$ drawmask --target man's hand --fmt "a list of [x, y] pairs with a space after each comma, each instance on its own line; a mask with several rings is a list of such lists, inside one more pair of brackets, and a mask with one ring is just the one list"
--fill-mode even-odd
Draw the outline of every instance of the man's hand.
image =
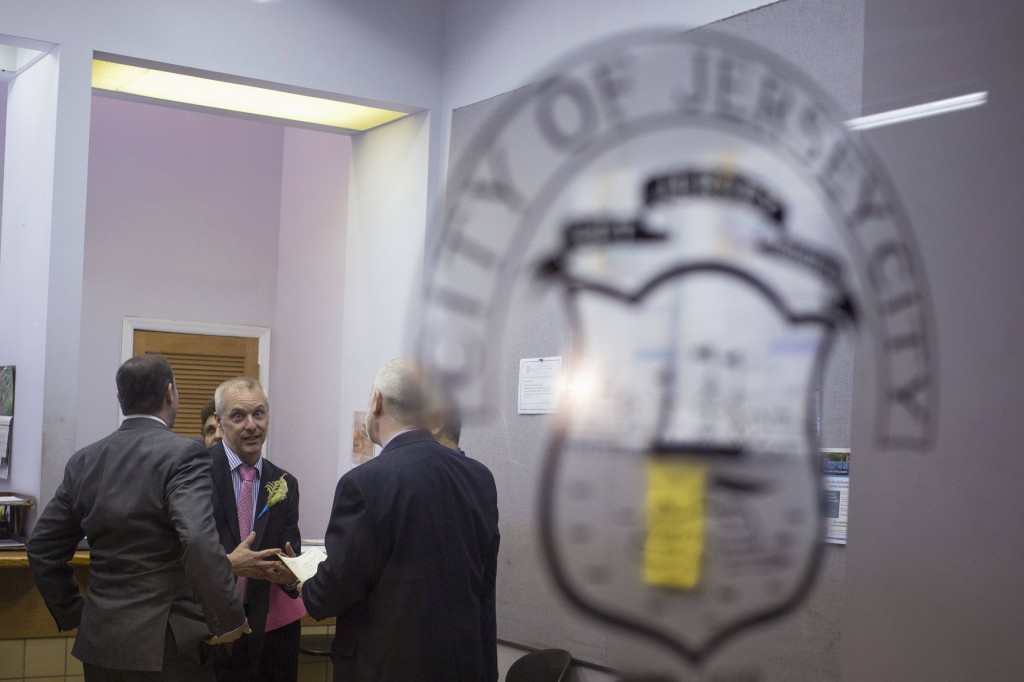
[[[268, 580], [283, 585], [292, 585], [297, 579], [290, 569], [282, 562], [276, 561], [266, 576]], [[291, 557], [295, 557], [296, 555], [289, 542], [286, 541], [285, 550], [285, 555]]]
[[281, 562], [270, 560], [274, 557], [280, 552], [280, 548], [273, 548], [256, 551], [251, 550], [251, 546], [256, 536], [256, 532], [252, 532], [228, 555], [233, 575], [246, 577], [252, 579], [269, 579], [270, 569]]
[[212, 645], [227, 644], [239, 639], [244, 634], [250, 634], [252, 631], [246, 618], [239, 627], [227, 633], [220, 635], [212, 635], [204, 640], [208, 644]]

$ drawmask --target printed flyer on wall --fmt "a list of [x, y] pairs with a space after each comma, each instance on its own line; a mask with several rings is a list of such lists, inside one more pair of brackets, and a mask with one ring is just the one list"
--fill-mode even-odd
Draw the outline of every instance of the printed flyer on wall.
[[826, 541], [835, 544], [847, 544], [847, 526], [849, 495], [849, 470], [850, 450], [839, 448], [822, 448], [820, 458], [825, 499], [824, 510], [826, 521]]
[[11, 432], [13, 425], [15, 386], [15, 366], [0, 366], [0, 479], [8, 479], [10, 471], [11, 439]]

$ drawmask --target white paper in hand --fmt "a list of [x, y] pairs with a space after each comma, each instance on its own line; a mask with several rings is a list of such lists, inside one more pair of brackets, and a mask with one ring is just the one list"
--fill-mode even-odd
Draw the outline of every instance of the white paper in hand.
[[290, 557], [281, 553], [278, 554], [279, 557], [298, 579], [303, 582], [314, 576], [320, 563], [324, 561], [327, 557], [326, 553], [322, 550], [314, 547], [307, 550], [301, 555], [296, 557]]

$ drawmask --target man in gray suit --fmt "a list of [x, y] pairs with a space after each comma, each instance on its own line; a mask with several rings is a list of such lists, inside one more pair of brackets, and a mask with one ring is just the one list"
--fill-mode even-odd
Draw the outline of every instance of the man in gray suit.
[[[39, 518], [27, 548], [34, 580], [60, 630], [79, 629], [72, 653], [83, 662], [86, 681], [212, 680], [212, 669], [204, 665], [204, 644], [230, 643], [249, 630], [227, 558], [219, 542], [212, 515], [210, 461], [205, 445], [170, 432], [180, 403], [170, 365], [160, 355], [142, 355], [126, 361], [116, 373], [118, 397], [125, 420], [116, 432], [72, 455], [66, 467], [63, 481]], [[78, 543], [87, 534], [90, 546], [90, 582], [87, 598], [81, 595], [69, 564]]]

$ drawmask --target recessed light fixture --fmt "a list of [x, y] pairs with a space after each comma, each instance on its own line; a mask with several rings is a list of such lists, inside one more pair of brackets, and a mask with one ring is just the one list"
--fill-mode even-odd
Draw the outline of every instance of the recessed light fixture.
[[952, 112], [984, 105], [987, 100], [987, 90], [970, 94], [889, 111], [862, 117], [847, 120], [846, 125], [851, 130], [865, 130], [908, 121]]
[[92, 65], [92, 87], [98, 90], [201, 107], [347, 130], [361, 132], [406, 116], [411, 112], [393, 110], [318, 96], [298, 93], [267, 87], [218, 79], [198, 73], [182, 73], [152, 66], [113, 61], [109, 58], [94, 58]]

